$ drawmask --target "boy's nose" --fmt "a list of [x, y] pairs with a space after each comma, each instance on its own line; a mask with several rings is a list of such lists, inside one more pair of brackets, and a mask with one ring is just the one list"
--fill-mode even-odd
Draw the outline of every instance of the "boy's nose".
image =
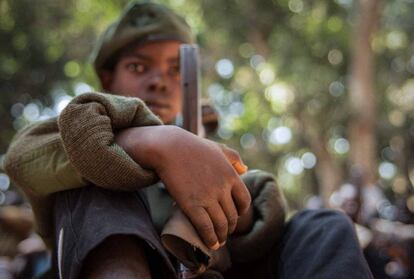
[[158, 74], [154, 74], [150, 79], [148, 85], [148, 90], [152, 92], [165, 92], [167, 88], [166, 82], [162, 74], [160, 73], [156, 73]]

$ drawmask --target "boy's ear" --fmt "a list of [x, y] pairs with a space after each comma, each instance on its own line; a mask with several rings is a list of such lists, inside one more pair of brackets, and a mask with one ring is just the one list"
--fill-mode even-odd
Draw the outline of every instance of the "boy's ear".
[[99, 78], [101, 82], [102, 88], [105, 91], [110, 91], [110, 90], [112, 84], [113, 78], [113, 74], [111, 71], [107, 70], [102, 70], [99, 74]]

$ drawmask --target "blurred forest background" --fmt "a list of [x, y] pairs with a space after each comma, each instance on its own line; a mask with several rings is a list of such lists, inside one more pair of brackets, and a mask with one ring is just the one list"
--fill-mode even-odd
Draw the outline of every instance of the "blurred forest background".
[[[342, 208], [356, 221], [370, 230], [388, 234], [386, 238], [400, 239], [413, 238], [414, 206], [414, 0], [259, 0], [255, 1], [241, 0], [159, 0], [181, 13], [195, 30], [202, 55], [203, 95], [213, 103], [220, 115], [220, 126], [214, 138], [238, 149], [249, 167], [264, 169], [274, 173], [285, 192], [292, 210], [325, 206]], [[0, 159], [6, 151], [8, 144], [16, 131], [28, 123], [57, 115], [74, 96], [93, 90], [99, 90], [99, 85], [88, 60], [88, 56], [100, 32], [117, 17], [128, 0], [0, 0]], [[407, 260], [387, 260], [383, 278], [409, 278], [412, 268], [413, 249], [409, 248]], [[0, 168], [0, 204], [12, 204], [14, 187]], [[380, 222], [373, 225], [372, 218]]]

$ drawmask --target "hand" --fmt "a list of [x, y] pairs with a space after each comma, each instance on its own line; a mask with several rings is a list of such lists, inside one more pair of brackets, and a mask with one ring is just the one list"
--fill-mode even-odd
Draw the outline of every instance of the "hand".
[[236, 168], [241, 172], [246, 169], [237, 152], [223, 145], [196, 136], [178, 127], [172, 126], [151, 126], [147, 127], [131, 128], [123, 131], [117, 135], [116, 142], [137, 162], [142, 166], [154, 170], [163, 182], [171, 195], [195, 227], [206, 245], [212, 249], [218, 249], [226, 240], [228, 235], [232, 233], [236, 228], [238, 216], [243, 215], [249, 208], [251, 201], [249, 192], [237, 173]]

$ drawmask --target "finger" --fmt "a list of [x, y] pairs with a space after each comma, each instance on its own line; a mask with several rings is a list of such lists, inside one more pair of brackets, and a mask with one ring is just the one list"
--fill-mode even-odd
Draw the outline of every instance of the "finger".
[[215, 204], [207, 208], [206, 209], [213, 223], [214, 228], [220, 245], [221, 246], [226, 242], [228, 234], [228, 223], [227, 218], [221, 207], [218, 203]]
[[237, 233], [245, 233], [249, 231], [253, 225], [254, 221], [254, 211], [252, 206], [250, 206], [247, 212], [238, 218], [237, 223], [237, 225], [234, 232]]
[[220, 144], [221, 148], [227, 159], [232, 165], [239, 175], [245, 173], [248, 169], [248, 168], [243, 162], [238, 152], [233, 149], [230, 148], [223, 144]]
[[191, 222], [195, 227], [198, 233], [207, 247], [211, 249], [216, 250], [220, 247], [213, 223], [209, 215], [205, 209], [201, 207], [197, 207], [189, 210], [191, 212], [184, 212], [189, 218]]
[[239, 178], [233, 186], [232, 191], [232, 196], [238, 212], [239, 217], [240, 216], [247, 212], [248, 208], [250, 207], [251, 201], [251, 197], [249, 192], [247, 188], [240, 178]]
[[228, 235], [232, 234], [235, 230], [237, 225], [238, 217], [238, 212], [235, 205], [232, 197], [230, 196], [224, 196], [220, 201], [220, 205], [223, 211], [226, 216], [228, 224]]
[[238, 162], [234, 162], [236, 163], [232, 163], [232, 165], [239, 175], [246, 173], [248, 169], [248, 167], [242, 163]]

